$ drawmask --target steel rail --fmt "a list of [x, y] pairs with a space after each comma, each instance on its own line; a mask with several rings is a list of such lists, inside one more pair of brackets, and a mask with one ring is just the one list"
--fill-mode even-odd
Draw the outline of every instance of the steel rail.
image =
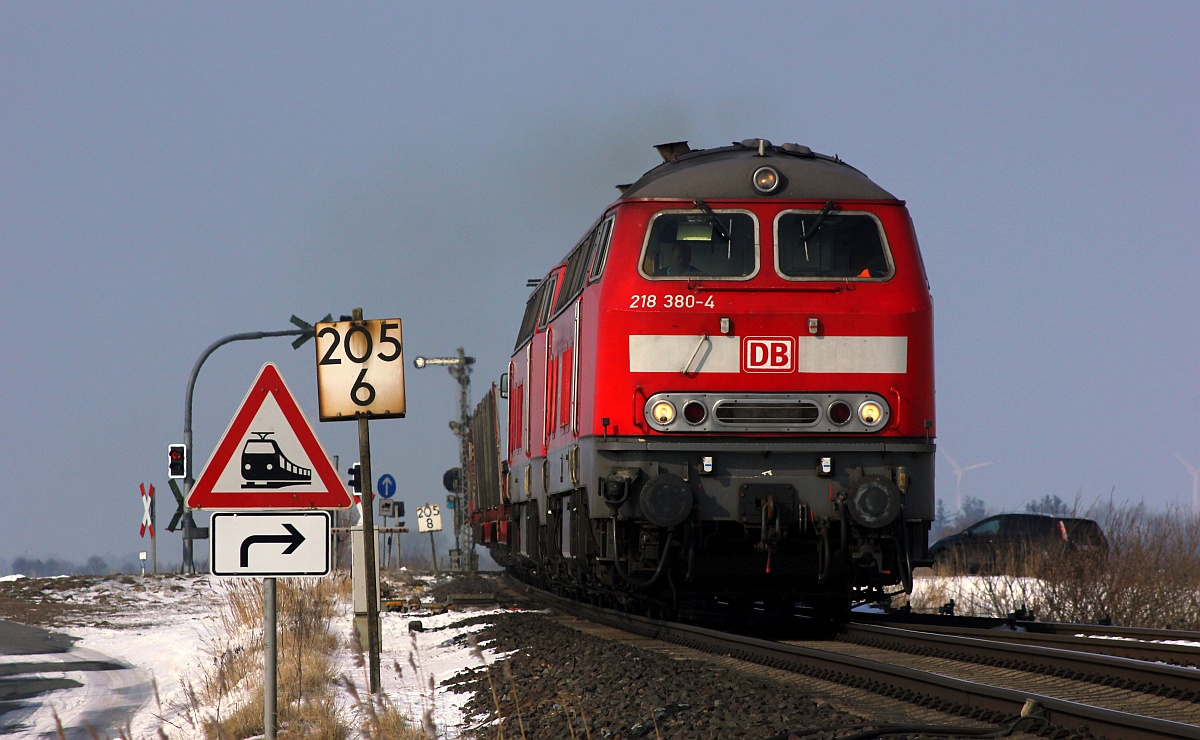
[[988, 685], [839, 653], [727, 633], [683, 624], [664, 622], [579, 603], [526, 586], [532, 593], [566, 612], [631, 633], [839, 683], [850, 685], [895, 698], [999, 725], [1030, 713], [1050, 724], [1110, 740], [1194, 740], [1200, 736], [1200, 728], [1194, 725], [1107, 709], [1029, 692]]
[[1185, 630], [1126, 627], [1089, 624], [1017, 621], [1018, 625], [1031, 632], [1062, 635], [1080, 635], [1152, 641], [1174, 640], [1200, 642], [1200, 632]]
[[850, 639], [864, 644], [924, 654], [932, 654], [956, 660], [1068, 677], [1078, 680], [1200, 703], [1200, 670], [1106, 654], [1028, 644], [1019, 641], [1025, 633], [1002, 633], [984, 638], [974, 635], [955, 634], [872, 625], [851, 624], [846, 626], [844, 633]]
[[1060, 622], [1045, 622], [1022, 619], [1015, 616], [1003, 617], [978, 617], [910, 612], [877, 613], [853, 612], [852, 619], [853, 623], [876, 624], [899, 627], [941, 628], [955, 630], [965, 627], [973, 627], [981, 629], [995, 629], [1006, 628], [1026, 632], [1047, 635], [1107, 637], [1130, 640], [1155, 641], [1179, 641], [1200, 643], [1200, 632], [1190, 630], [1146, 628]]
[[1124, 636], [1107, 632], [1094, 632], [1090, 635], [1081, 632], [1061, 631], [1016, 631], [1011, 629], [967, 627], [959, 628], [941, 625], [922, 625], [880, 623], [874, 626], [890, 627], [927, 633], [950, 634], [987, 640], [1110, 655], [1144, 661], [1159, 661], [1173, 665], [1200, 667], [1200, 633], [1189, 633], [1191, 645], [1156, 640], [1177, 640], [1181, 638], [1158, 636], [1156, 631], [1137, 630], [1139, 635], [1155, 634], [1154, 638]]

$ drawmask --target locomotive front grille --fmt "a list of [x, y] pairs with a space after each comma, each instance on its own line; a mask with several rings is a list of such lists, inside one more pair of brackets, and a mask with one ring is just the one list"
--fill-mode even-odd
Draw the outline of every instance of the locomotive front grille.
[[880, 394], [857, 392], [835, 393], [735, 393], [671, 392], [655, 393], [646, 400], [643, 413], [650, 428], [664, 433], [735, 433], [739, 432], [868, 433], [880, 432], [887, 427], [891, 417], [891, 411], [885, 399]]
[[787, 425], [813, 425], [819, 420], [821, 414], [819, 405], [809, 401], [778, 403], [755, 401], [739, 401], [729, 400], [718, 403], [713, 410], [714, 417], [722, 423], [741, 426], [762, 425], [766, 426]]

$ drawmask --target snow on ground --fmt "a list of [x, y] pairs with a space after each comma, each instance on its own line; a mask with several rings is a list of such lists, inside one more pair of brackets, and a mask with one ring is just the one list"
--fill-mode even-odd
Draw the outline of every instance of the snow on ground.
[[[160, 728], [170, 737], [191, 737], [195, 732], [182, 711], [186, 705], [185, 680], [195, 681], [209, 665], [207, 646], [218, 639], [220, 601], [227, 580], [203, 575], [152, 577], [137, 579], [106, 579], [69, 597], [79, 603], [120, 602], [128, 606], [102, 619], [98, 625], [57, 629], [77, 638], [76, 646], [63, 660], [115, 659], [134, 667], [131, 671], [88, 671], [56, 673], [83, 683], [83, 687], [60, 690], [36, 698], [36, 706], [21, 718], [28, 729], [21, 733], [24, 737], [57, 738], [56, 714], [69, 736], [88, 737], [85, 724], [97, 725], [127, 707], [136, 706], [129, 729], [133, 738], [156, 737]], [[449, 625], [475, 615], [498, 613], [498, 609], [466, 609], [436, 614], [421, 613], [382, 613], [381, 688], [398, 709], [419, 725], [428, 709], [441, 738], [460, 738], [464, 721], [462, 707], [470, 696], [449, 691], [440, 684], [462, 670], [482, 665], [467, 641], [455, 639], [484, 625], [453, 629]], [[366, 697], [367, 669], [356, 664], [355, 652], [345, 645], [334, 656], [335, 675], [351, 678], [362, 696]], [[353, 622], [350, 604], [343, 604], [333, 630], [349, 643]], [[354, 696], [340, 688], [339, 704], [348, 717], [356, 713]], [[409, 622], [420, 620], [424, 631], [409, 633]], [[0, 661], [26, 660], [31, 656], [0, 656]], [[110, 726], [107, 733], [114, 737], [123, 726]], [[498, 656], [483, 650], [488, 664]]]
[[1023, 608], [1033, 609], [1040, 601], [1042, 582], [1034, 578], [1006, 576], [930, 576], [914, 578], [914, 590], [908, 601], [917, 610], [935, 612], [950, 601], [954, 600], [955, 614], [961, 616], [1003, 617]]
[[[203, 575], [104, 579], [64, 595], [70, 602], [105, 607], [89, 626], [69, 626], [58, 629], [77, 638], [76, 647], [64, 656], [37, 656], [46, 660], [117, 660], [134, 667], [126, 671], [87, 671], [59, 673], [82, 683], [83, 687], [60, 690], [38, 697], [20, 719], [28, 726], [22, 737], [57, 738], [55, 715], [61, 720], [69, 738], [90, 738], [85, 728], [132, 714], [129, 730], [133, 738], [157, 737], [160, 729], [172, 738], [191, 738], [196, 732], [182, 712], [186, 705], [185, 680], [196, 681], [211, 662], [209, 646], [220, 639], [219, 608], [228, 580]], [[386, 698], [419, 726], [428, 710], [441, 738], [460, 738], [473, 721], [462, 713], [469, 696], [445, 689], [441, 683], [465, 669], [481, 667], [480, 658], [463, 636], [484, 626], [450, 627], [468, 617], [499, 613], [497, 608], [471, 608], [435, 614], [425, 611], [382, 614], [381, 684]], [[1039, 582], [1027, 578], [1018, 584], [1016, 602], [1001, 585], [1014, 585], [977, 577], [917, 578], [913, 604], [932, 611], [953, 597], [960, 613], [1001, 616], [1020, 606], [1019, 599], [1034, 596]], [[346, 642], [334, 656], [334, 675], [350, 677], [362, 696], [366, 696], [367, 671], [349, 645], [354, 622], [349, 603], [341, 604], [333, 630]], [[339, 688], [339, 706], [349, 719], [357, 713], [355, 697]], [[31, 656], [0, 656], [0, 663], [27, 661]], [[482, 657], [489, 664], [505, 657], [485, 650]], [[110, 725], [106, 736], [115, 737], [124, 725]], [[421, 621], [422, 631], [410, 631], [410, 622]], [[431, 586], [447, 577], [422, 579]], [[997, 598], [1003, 589], [1010, 597]], [[426, 607], [433, 598], [423, 595]]]
[[[467, 722], [461, 708], [471, 696], [450, 691], [440, 684], [467, 668], [481, 667], [483, 663], [463, 636], [484, 629], [486, 625], [478, 624], [468, 627], [449, 627], [466, 618], [500, 613], [505, 610], [493, 608], [459, 611], [423, 616], [394, 613], [382, 614], [383, 652], [381, 658], [381, 688], [403, 714], [421, 723], [427, 710], [431, 710], [439, 738], [458, 738]], [[352, 665], [343, 664], [345, 674], [356, 671], [361, 679], [356, 681], [360, 686], [366, 683], [364, 671]], [[489, 664], [506, 656], [482, 649], [482, 657]], [[409, 632], [408, 624], [413, 621], [421, 621], [424, 632]], [[432, 694], [429, 689], [431, 680], [435, 688]], [[348, 651], [346, 657], [352, 659]]]
[[129, 584], [113, 578], [71, 595], [80, 603], [119, 599], [130, 606], [109, 617], [99, 626], [59, 628], [78, 639], [66, 658], [90, 659], [111, 658], [132, 666], [137, 670], [70, 672], [63, 675], [82, 683], [83, 687], [56, 691], [39, 697], [39, 707], [26, 719], [30, 737], [56, 737], [55, 714], [65, 727], [95, 723], [97, 689], [118, 695], [109, 699], [127, 698], [140, 704], [130, 727], [134, 738], [155, 736], [160, 725], [170, 731], [172, 703], [183, 701], [182, 679], [193, 666], [199, 667], [203, 658], [202, 644], [209, 633], [220, 597], [220, 584], [207, 577], [169, 577], [141, 579]]

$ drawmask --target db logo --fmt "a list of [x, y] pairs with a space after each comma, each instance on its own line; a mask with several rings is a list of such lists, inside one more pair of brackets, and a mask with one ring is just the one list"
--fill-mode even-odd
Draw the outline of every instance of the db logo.
[[746, 337], [743, 342], [742, 365], [745, 372], [791, 372], [795, 370], [796, 339], [792, 337]]

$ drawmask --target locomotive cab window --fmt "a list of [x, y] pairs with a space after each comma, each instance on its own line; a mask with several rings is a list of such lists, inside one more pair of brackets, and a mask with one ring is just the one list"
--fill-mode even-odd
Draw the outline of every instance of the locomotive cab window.
[[751, 214], [744, 212], [722, 212], [708, 213], [698, 211], [664, 212], [656, 215], [650, 224], [639, 270], [644, 277], [657, 280], [704, 279], [748, 279], [757, 272], [757, 223]]
[[776, 223], [776, 259], [778, 272], [787, 279], [886, 279], [892, 276], [893, 268], [879, 222], [872, 216], [864, 213], [825, 213], [823, 217], [820, 211], [791, 211], [780, 214]]

